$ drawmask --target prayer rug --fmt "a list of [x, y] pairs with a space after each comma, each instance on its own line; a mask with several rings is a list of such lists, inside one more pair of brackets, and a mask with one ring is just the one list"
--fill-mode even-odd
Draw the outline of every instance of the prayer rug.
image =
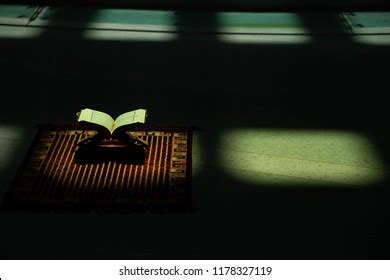
[[103, 161], [77, 161], [78, 142], [82, 139], [91, 135], [96, 132], [77, 126], [44, 126], [39, 129], [34, 141], [5, 199], [6, 208], [50, 209], [89, 210], [104, 210], [109, 211], [126, 210], [181, 210], [190, 207], [191, 197], [190, 185], [191, 181], [191, 166], [192, 130], [186, 128], [158, 127], [142, 126], [131, 133], [147, 142], [148, 146], [144, 152], [145, 156], [141, 161], [136, 159], [132, 161], [131, 157], [140, 155], [128, 153], [129, 161], [122, 161], [127, 153], [122, 153], [122, 160], [118, 161], [105, 157]]

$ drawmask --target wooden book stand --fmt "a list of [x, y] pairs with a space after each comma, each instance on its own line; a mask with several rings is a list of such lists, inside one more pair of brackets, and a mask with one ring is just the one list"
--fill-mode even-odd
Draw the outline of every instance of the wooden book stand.
[[119, 136], [121, 137], [111, 138], [103, 137], [98, 133], [80, 140], [77, 144], [76, 153], [76, 162], [81, 163], [99, 163], [107, 161], [111, 161], [136, 164], [143, 164], [146, 155], [146, 151], [148, 146], [147, 142], [135, 136], [130, 132], [125, 132]]

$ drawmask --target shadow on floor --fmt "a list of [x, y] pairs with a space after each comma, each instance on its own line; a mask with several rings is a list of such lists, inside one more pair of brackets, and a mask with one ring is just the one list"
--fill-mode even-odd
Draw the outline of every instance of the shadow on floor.
[[[193, 178], [193, 201], [197, 211], [185, 214], [155, 215], [34, 215], [23, 213], [3, 213], [1, 218], [4, 229], [1, 244], [0, 258], [37, 258], [196, 259], [224, 258], [273, 259], [324, 259], [389, 258], [388, 231], [385, 226], [388, 215], [388, 178], [380, 184], [361, 187], [301, 186], [278, 187], [245, 183], [233, 178], [217, 166], [217, 148], [221, 131], [235, 128], [326, 129], [355, 130], [372, 136], [387, 167], [389, 163], [389, 137], [387, 129], [387, 104], [383, 95], [387, 85], [390, 58], [389, 47], [358, 44], [353, 39], [342, 36], [312, 36], [310, 43], [283, 44], [279, 43], [258, 44], [223, 42], [214, 33], [204, 34], [189, 29], [186, 24], [200, 22], [210, 25], [210, 30], [215, 30], [218, 22], [213, 14], [192, 13], [188, 19], [186, 13], [178, 12], [177, 21], [181, 30], [173, 41], [150, 42], [146, 41], [85, 40], [80, 32], [62, 31], [34, 39], [0, 39], [1, 62], [4, 68], [2, 87], [8, 101], [0, 106], [0, 119], [25, 123], [34, 122], [74, 122], [73, 113], [84, 107], [96, 108], [115, 115], [133, 108], [143, 107], [149, 109], [149, 123], [193, 125], [201, 128], [203, 135], [201, 143], [207, 168]], [[311, 26], [312, 18], [303, 18], [307, 29], [318, 30]]]

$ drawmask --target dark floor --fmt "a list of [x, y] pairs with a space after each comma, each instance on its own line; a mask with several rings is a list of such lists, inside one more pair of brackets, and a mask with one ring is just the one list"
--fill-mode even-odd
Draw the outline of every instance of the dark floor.
[[[300, 19], [309, 35], [240, 35], [235, 43], [224, 41], [214, 32], [217, 28], [213, 14], [177, 14], [177, 31], [165, 41], [156, 38], [153, 32], [136, 38], [112, 32], [103, 40], [86, 39], [83, 29], [32, 28], [25, 32], [38, 37], [18, 36], [12, 26], [0, 26], [1, 93], [0, 114], [3, 130], [3, 153], [9, 151], [6, 164], [0, 166], [3, 194], [32, 137], [35, 124], [74, 122], [74, 113], [84, 106], [99, 109], [114, 115], [136, 108], [148, 108], [150, 123], [186, 125], [199, 127], [196, 138], [198, 156], [193, 181], [193, 212], [170, 214], [108, 214], [90, 213], [86, 214], [1, 212], [0, 259], [63, 259], [149, 259], [207, 259], [212, 258], [323, 259], [390, 258], [387, 224], [390, 211], [388, 205], [389, 193], [388, 186], [389, 146], [387, 93], [390, 52], [387, 35], [360, 38], [347, 32], [332, 15], [323, 15], [331, 27], [332, 33], [325, 32], [315, 24], [316, 17], [302, 15]], [[384, 173], [380, 179], [360, 182], [351, 180], [346, 184], [332, 181], [332, 173], [328, 181], [314, 176], [313, 180], [283, 181], [275, 185], [273, 180], [256, 182], [234, 176], [220, 164], [220, 143], [236, 143], [225, 139], [224, 133], [243, 129], [254, 131], [347, 131], [368, 137], [375, 148]], [[210, 31], [198, 33], [188, 29], [189, 22], [203, 22]], [[229, 151], [246, 149], [230, 145]]]

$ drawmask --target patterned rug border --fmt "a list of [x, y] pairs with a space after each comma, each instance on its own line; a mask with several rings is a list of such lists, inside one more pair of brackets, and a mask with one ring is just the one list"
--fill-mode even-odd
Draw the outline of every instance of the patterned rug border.
[[[11, 182], [6, 191], [0, 206], [0, 210], [5, 211], [11, 210], [15, 210], [13, 207], [10, 207], [7, 202], [10, 195], [12, 195], [12, 191], [16, 186], [20, 177], [23, 173], [28, 164], [31, 157], [37, 144], [43, 133], [47, 130], [91, 130], [91, 128], [85, 125], [81, 124], [71, 124], [65, 123], [57, 124], [49, 123], [47, 124], [38, 124], [36, 127], [36, 131], [34, 136], [26, 152], [22, 161], [18, 167], [16, 172]], [[188, 203], [192, 201], [192, 152], [193, 136], [193, 132], [197, 128], [180, 126], [170, 125], [157, 125], [155, 124], [151, 125], [147, 124], [133, 129], [130, 131], [152, 131], [150, 130], [168, 131], [173, 130], [179, 132], [187, 132], [189, 136], [187, 142], [189, 151], [187, 161], [187, 167], [189, 171], [187, 177], [186, 184], [187, 186], [185, 194], [185, 198]], [[192, 208], [192, 203], [190, 203], [189, 210]], [[17, 211], [19, 209], [21, 208], [16, 208]]]

